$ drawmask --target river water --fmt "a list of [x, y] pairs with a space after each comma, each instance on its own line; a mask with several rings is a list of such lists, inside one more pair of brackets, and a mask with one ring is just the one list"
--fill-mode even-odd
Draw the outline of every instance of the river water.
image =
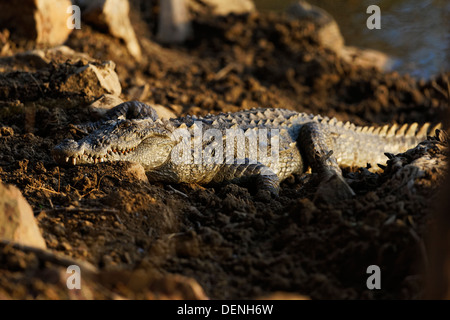
[[[339, 25], [347, 45], [376, 49], [390, 55], [395, 61], [393, 68], [401, 73], [409, 73], [413, 76], [420, 78], [429, 78], [443, 71], [450, 71], [450, 0], [310, 0], [309, 3], [319, 6], [329, 12], [336, 20]], [[259, 10], [266, 10], [283, 11], [293, 0], [253, 0]], [[371, 15], [366, 13], [367, 7], [371, 5], [378, 5], [381, 10], [381, 29], [369, 30], [366, 26], [366, 20]]]

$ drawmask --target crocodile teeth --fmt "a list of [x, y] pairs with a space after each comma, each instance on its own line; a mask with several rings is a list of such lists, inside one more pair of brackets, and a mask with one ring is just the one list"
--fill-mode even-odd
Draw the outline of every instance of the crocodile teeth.
[[66, 157], [65, 160], [66, 163], [68, 163], [70, 159], [69, 157]]
[[76, 165], [76, 159], [75, 158], [71, 158], [72, 162], [72, 165]]

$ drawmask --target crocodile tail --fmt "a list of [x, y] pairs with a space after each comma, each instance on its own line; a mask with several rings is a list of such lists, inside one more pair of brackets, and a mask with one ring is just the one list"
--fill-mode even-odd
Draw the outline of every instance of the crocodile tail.
[[431, 123], [427, 122], [420, 127], [418, 123], [406, 124], [399, 126], [398, 124], [381, 126], [379, 127], [374, 126], [366, 127], [356, 127], [356, 131], [365, 134], [371, 134], [376, 135], [381, 137], [394, 138], [392, 139], [412, 138], [420, 142], [420, 141], [425, 139], [429, 136], [436, 136], [436, 130], [443, 128], [441, 123], [436, 124], [432, 128]]
[[431, 123], [428, 122], [420, 126], [417, 123], [407, 124], [404, 125], [397, 130], [393, 129], [396, 127], [391, 126], [392, 132], [391, 134], [385, 136], [394, 136], [398, 138], [405, 137], [409, 137], [416, 138], [417, 141], [425, 140], [429, 136], [436, 136], [436, 130], [443, 128], [441, 122], [431, 127]]
[[385, 126], [374, 129], [373, 134], [379, 136], [381, 143], [384, 143], [385, 152], [394, 154], [404, 152], [416, 146], [422, 141], [427, 139], [428, 136], [436, 136], [438, 131], [442, 128], [442, 124], [440, 123], [433, 125], [428, 122], [420, 126], [418, 123], [405, 124], [400, 126], [396, 124], [389, 126]]
[[365, 166], [369, 163], [372, 167], [376, 167], [376, 165], [385, 163], [387, 159], [384, 153], [396, 154], [404, 152], [414, 147], [429, 136], [436, 136], [436, 130], [442, 128], [440, 123], [433, 126], [429, 123], [425, 123], [421, 127], [417, 123], [407, 124], [400, 126], [398, 124], [381, 126], [377, 127], [373, 126], [356, 126], [350, 123], [343, 124], [332, 119], [327, 121], [329, 128], [338, 133], [334, 146], [336, 156], [344, 166]]
[[441, 123], [433, 125], [428, 122], [420, 126], [418, 123], [405, 124], [400, 126], [396, 124], [392, 125], [388, 125], [381, 127], [375, 128], [372, 133], [384, 139], [388, 145], [398, 146], [399, 150], [392, 150], [395, 152], [403, 152], [409, 149], [415, 147], [419, 143], [424, 140], [429, 136], [436, 136], [436, 130], [443, 128]]

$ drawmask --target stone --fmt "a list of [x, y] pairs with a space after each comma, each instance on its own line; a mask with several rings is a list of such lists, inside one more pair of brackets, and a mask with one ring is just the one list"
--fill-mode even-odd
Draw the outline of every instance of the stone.
[[178, 43], [182, 43], [192, 36], [192, 27], [186, 0], [166, 0], [160, 2], [160, 10], [158, 22], [158, 32], [157, 37], [160, 42], [173, 44]]
[[[107, 111], [116, 106], [124, 102], [121, 98], [111, 94], [104, 94], [98, 99], [93, 102], [89, 106], [90, 111], [94, 113], [96, 116], [101, 117], [105, 115]], [[159, 118], [164, 119], [176, 118], [177, 117], [173, 111], [166, 107], [158, 104], [148, 104], [153, 108], [154, 108]], [[142, 100], [131, 97], [130, 101], [135, 100]]]
[[[0, 57], [0, 100], [17, 99], [24, 101], [32, 101], [39, 98], [45, 98], [52, 99], [58, 94], [65, 96], [69, 93], [75, 98], [84, 102], [91, 101], [105, 94], [120, 95], [122, 90], [118, 75], [115, 71], [115, 63], [111, 61], [98, 61], [83, 53], [76, 52], [65, 46], [59, 46], [53, 48], [41, 50], [33, 50], [6, 57]], [[32, 74], [33, 82], [28, 81]], [[48, 92], [53, 92], [49, 97]]]
[[324, 10], [305, 1], [301, 0], [289, 6], [286, 12], [291, 19], [308, 20], [317, 25], [318, 40], [321, 45], [335, 52], [341, 58], [347, 62], [365, 68], [375, 68], [382, 71], [391, 71], [395, 61], [387, 55], [379, 51], [371, 49], [365, 49], [349, 46], [345, 46], [345, 42], [338, 25], [332, 16]]
[[319, 42], [324, 46], [338, 53], [344, 46], [344, 39], [341, 33], [338, 25], [332, 16], [326, 11], [305, 1], [299, 1], [292, 4], [287, 8], [286, 13], [291, 19], [308, 20], [312, 22], [317, 26]]
[[167, 119], [175, 118], [177, 117], [174, 112], [164, 106], [155, 104], [150, 106], [155, 109], [159, 118], [163, 119]]
[[193, 278], [184, 276], [177, 274], [168, 274], [153, 281], [149, 285], [149, 289], [162, 296], [169, 299], [177, 300], [181, 299], [192, 300], [210, 300], [206, 294], [200, 284]]
[[142, 165], [138, 163], [137, 163], [130, 162], [126, 164], [125, 172], [130, 175], [131, 175], [133, 181], [140, 181], [144, 183], [148, 184], [149, 182], [148, 178]]
[[328, 24], [324, 26], [318, 30], [318, 35], [319, 41], [323, 46], [328, 48], [334, 51], [339, 52], [344, 48], [344, 39], [340, 31], [338, 24], [333, 20]]
[[7, 29], [3, 29], [5, 30], [0, 31], [0, 56], [5, 56], [10, 55], [12, 54], [10, 42], [9, 41], [10, 33]]
[[11, 127], [0, 127], [0, 137], [14, 136], [14, 129]]
[[12, 56], [0, 58], [0, 72], [8, 72], [13, 71], [20, 67], [23, 70], [36, 70], [48, 67], [51, 62], [56, 63], [63, 63], [68, 60], [75, 61], [83, 60], [88, 61], [94, 61], [94, 59], [84, 53], [77, 52], [67, 46], [62, 45], [46, 49], [36, 49], [18, 53]]
[[32, 71], [34, 72], [40, 69], [48, 68], [52, 62], [53, 63], [62, 64], [69, 60], [73, 62], [79, 61], [81, 60], [87, 62], [95, 62], [96, 60], [84, 53], [77, 52], [66, 46], [62, 45], [46, 49], [36, 49], [17, 53], [11, 56], [3, 57], [0, 58], [0, 72], [13, 72], [18, 70], [23, 71]]
[[100, 90], [113, 95], [119, 96], [121, 93], [121, 85], [118, 76], [115, 71], [115, 63], [112, 61], [106, 61], [101, 63], [89, 62], [85, 65], [80, 67], [73, 73], [68, 76], [66, 81], [61, 86], [61, 90], [70, 91], [77, 90], [84, 93], [89, 96], [96, 96], [97, 92], [92, 91], [91, 89]]
[[134, 100], [141, 101], [145, 100], [150, 94], [150, 86], [148, 83], [144, 83], [146, 84], [134, 86], [130, 88], [127, 90], [127, 94], [130, 100]]
[[137, 38], [129, 17], [130, 8], [128, 0], [96, 0], [90, 1], [82, 0], [78, 0], [74, 2], [82, 8], [82, 20], [108, 32], [112, 35], [124, 41], [130, 54], [137, 60], [141, 60], [142, 56], [141, 49]]
[[31, 207], [16, 187], [9, 185], [0, 184], [0, 239], [7, 240], [34, 247], [46, 249], [46, 244], [41, 234]]
[[69, 60], [75, 61], [82, 60], [91, 61], [95, 60], [88, 55], [88, 54], [80, 52], [75, 51], [69, 47], [64, 45], [61, 45], [50, 48], [42, 50], [32, 50], [31, 53], [35, 53], [38, 52], [44, 59], [47, 63], [54, 62], [63, 63]]
[[380, 51], [371, 49], [366, 49], [349, 46], [342, 47], [340, 54], [341, 58], [350, 63], [359, 65], [364, 68], [374, 68], [383, 71], [391, 71], [396, 63], [395, 59]]
[[100, 118], [101, 117], [105, 115], [107, 111], [116, 106], [124, 102], [123, 101], [123, 100], [115, 95], [111, 94], [105, 94], [100, 97], [100, 98], [96, 100], [92, 103], [89, 106], [90, 111]]
[[61, 44], [65, 42], [72, 30], [67, 27], [67, 19], [71, 16], [67, 12], [67, 8], [72, 5], [71, 0], [10, 0], [0, 2], [0, 29], [5, 28], [9, 30], [11, 34], [11, 38], [15, 40], [20, 39], [34, 40], [38, 43], [53, 45]]
[[189, 13], [202, 14], [210, 14], [218, 16], [225, 16], [231, 14], [246, 14], [255, 11], [255, 6], [252, 0], [229, 0], [225, 1], [219, 0], [165, 0], [160, 2], [160, 11], [158, 25], [158, 33], [157, 37], [160, 42], [168, 44], [176, 44], [182, 43], [192, 37], [193, 33], [191, 18]]
[[202, 0], [200, 5], [198, 0], [190, 0], [189, 5], [190, 9], [194, 11], [200, 11], [200, 8], [206, 6], [209, 12], [214, 15], [221, 16], [225, 16], [231, 14], [246, 14], [255, 11], [255, 6], [252, 0], [229, 0], [225, 1], [221, 0]]

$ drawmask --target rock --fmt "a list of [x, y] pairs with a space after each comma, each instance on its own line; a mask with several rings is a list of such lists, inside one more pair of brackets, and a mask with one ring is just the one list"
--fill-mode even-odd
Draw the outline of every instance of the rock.
[[183, 110], [183, 106], [175, 104], [171, 104], [167, 107], [169, 107], [171, 111], [175, 114], [181, 114]]
[[121, 94], [121, 85], [118, 76], [115, 71], [115, 63], [112, 61], [106, 61], [102, 63], [90, 62], [85, 65], [80, 67], [73, 73], [68, 76], [66, 81], [61, 86], [61, 90], [70, 92], [76, 90], [90, 96], [97, 96], [100, 90], [110, 94], [118, 96]]
[[174, 112], [167, 108], [161, 105], [151, 105], [151, 107], [155, 109], [159, 118], [166, 119], [176, 118], [177, 117]]
[[160, 42], [167, 43], [182, 43], [192, 36], [192, 28], [188, 10], [186, 0], [166, 0], [160, 2], [160, 11], [158, 25], [158, 32], [157, 37]]
[[353, 64], [356, 64], [364, 68], [375, 68], [382, 71], [391, 71], [395, 63], [395, 60], [384, 53], [380, 51], [371, 49], [366, 49], [349, 46], [344, 46], [340, 52], [340, 56], [346, 61]]
[[11, 51], [11, 46], [9, 42], [9, 40], [10, 32], [6, 29], [2, 30], [4, 31], [0, 31], [0, 56], [4, 56], [12, 54]]
[[66, 46], [62, 45], [47, 49], [38, 49], [21, 52], [9, 57], [0, 58], [0, 72], [6, 72], [13, 71], [18, 68], [19, 68], [25, 71], [31, 70], [33, 71], [44, 68], [49, 66], [51, 62], [58, 63], [63, 63], [68, 60], [75, 61], [83, 60], [88, 61], [96, 61], [86, 54], [77, 52]]
[[207, 300], [209, 299], [200, 285], [195, 279], [177, 274], [168, 274], [163, 277], [155, 280], [150, 283], [149, 289], [160, 295], [169, 299], [176, 300], [180, 299], [195, 300]]
[[294, 3], [288, 7], [286, 13], [291, 19], [308, 20], [317, 25], [319, 42], [324, 46], [338, 53], [344, 46], [344, 39], [341, 33], [338, 25], [332, 16], [324, 10], [305, 1], [299, 1]]
[[16, 187], [9, 185], [0, 184], [0, 239], [13, 241], [21, 244], [46, 249], [46, 244], [41, 234], [39, 229], [31, 207]]
[[148, 184], [149, 183], [148, 178], [142, 165], [138, 163], [134, 163], [130, 162], [126, 165], [125, 171], [126, 173], [131, 175], [133, 181], [140, 181]]
[[[95, 60], [87, 54], [75, 51], [69, 47], [64, 45], [54, 47], [43, 50], [33, 50], [28, 53], [34, 54], [38, 54], [43, 57], [43, 58], [47, 63], [54, 62], [63, 63], [69, 60], [76, 61], [80, 60], [93, 61]], [[18, 56], [22, 55], [19, 52]]]
[[101, 117], [105, 115], [107, 111], [116, 106], [124, 102], [123, 101], [123, 100], [116, 96], [111, 94], [104, 94], [103, 96], [96, 100], [90, 105], [89, 106], [90, 111], [94, 113], [96, 116]]
[[[104, 95], [92, 103], [89, 108], [93, 113], [99, 117], [101, 117], [105, 115], [107, 111], [116, 106], [124, 102], [121, 98], [111, 94], [104, 94]], [[159, 118], [168, 119], [177, 117], [173, 111], [168, 108], [161, 105], [155, 104], [148, 104], [155, 109]], [[132, 97], [130, 100], [142, 100], [140, 99], [136, 99]]]
[[66, 96], [70, 93], [73, 98], [78, 98], [85, 102], [99, 97], [104, 94], [112, 94], [117, 96], [121, 94], [121, 86], [118, 76], [115, 71], [115, 64], [111, 61], [100, 62], [82, 53], [76, 52], [66, 46], [61, 46], [44, 50], [33, 50], [7, 57], [0, 58], [0, 100], [19, 99], [23, 101], [31, 101], [41, 98], [53, 99], [58, 95]]
[[66, 46], [62, 45], [46, 49], [36, 49], [18, 53], [12, 56], [4, 57], [0, 58], [0, 72], [9, 72], [18, 70], [23, 71], [36, 71], [48, 67], [52, 63], [62, 64], [68, 61], [75, 62], [81, 61], [88, 62], [95, 62], [98, 61], [83, 53], [77, 52]]
[[0, 1], [0, 29], [5, 28], [9, 30], [13, 39], [24, 39], [36, 41], [38, 43], [54, 45], [61, 44], [67, 39], [72, 29], [67, 27], [67, 20], [70, 16], [67, 12], [67, 8], [72, 5], [71, 0], [10, 0], [10, 1]]
[[253, 1], [249, 0], [229, 0], [225, 1], [221, 0], [201, 0], [201, 4], [199, 0], [190, 0], [189, 5], [190, 9], [194, 11], [205, 11], [205, 6], [207, 7], [206, 9], [209, 13], [214, 15], [223, 16], [231, 14], [246, 14], [256, 10]]
[[129, 52], [138, 62], [142, 56], [140, 46], [130, 20], [129, 15], [130, 8], [128, 0], [95, 0], [91, 1], [81, 0], [77, 0], [76, 2], [82, 9], [82, 19], [99, 28], [105, 30], [115, 37], [122, 39], [125, 43]]
[[325, 47], [333, 51], [344, 60], [351, 64], [358, 65], [364, 68], [375, 68], [384, 71], [390, 71], [395, 61], [387, 55], [379, 51], [370, 49], [364, 49], [353, 47], [345, 46], [345, 42], [338, 25], [332, 16], [324, 10], [305, 1], [301, 0], [288, 7], [286, 13], [291, 19], [308, 20], [312, 22], [317, 26], [318, 38], [320, 44]]
[[338, 52], [344, 48], [344, 39], [340, 31], [338, 24], [334, 20], [329, 23], [318, 30], [318, 35], [319, 41], [323, 46], [328, 48], [334, 51]]
[[150, 88], [149, 84], [145, 83], [145, 84], [138, 86], [134, 86], [128, 89], [127, 94], [128, 95], [130, 100], [135, 100], [142, 101], [146, 99], [149, 96], [150, 92]]
[[255, 4], [250, 0], [229, 0], [225, 1], [219, 0], [166, 0], [160, 2], [160, 10], [158, 26], [158, 33], [157, 37], [160, 42], [171, 44], [182, 43], [189, 39], [192, 35], [193, 30], [191, 23], [191, 18], [189, 12], [197, 14], [204, 14], [221, 16], [225, 16], [231, 14], [245, 14], [255, 10]]
[[0, 137], [14, 136], [14, 132], [13, 128], [9, 127], [0, 127]]

